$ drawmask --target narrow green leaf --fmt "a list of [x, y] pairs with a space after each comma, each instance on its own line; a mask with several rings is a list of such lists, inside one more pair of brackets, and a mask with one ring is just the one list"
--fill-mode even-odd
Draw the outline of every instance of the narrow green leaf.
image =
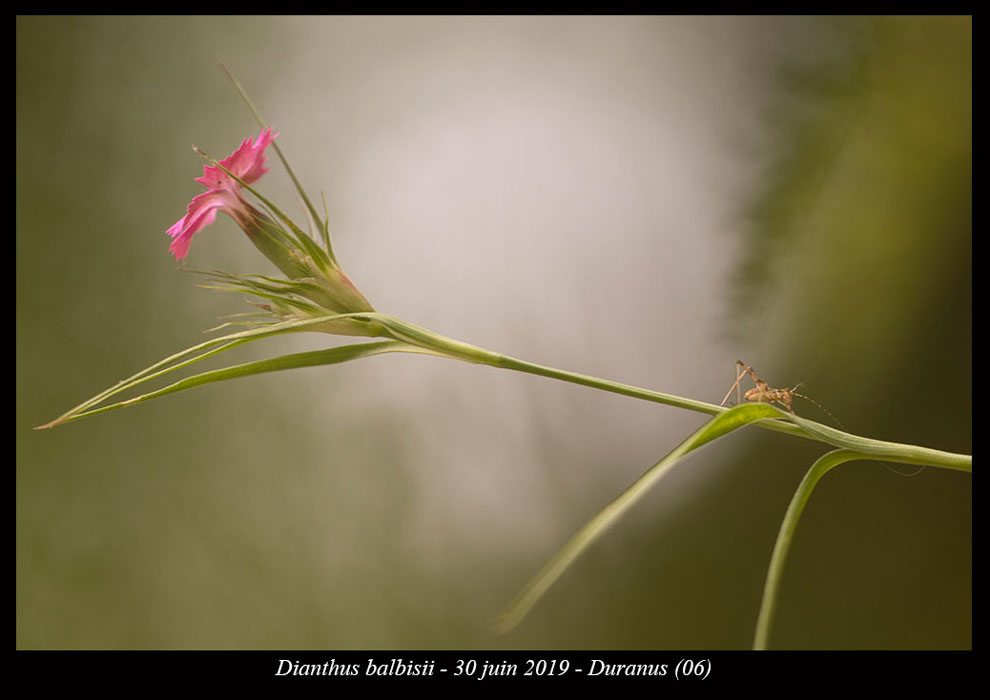
[[321, 191], [321, 197], [324, 209], [324, 218], [322, 222], [322, 226], [321, 231], [323, 243], [328, 255], [335, 265], [339, 266], [333, 251], [329, 229], [329, 217], [326, 199], [323, 193]]
[[785, 514], [774, 548], [769, 567], [755, 633], [753, 649], [758, 650], [767, 650], [768, 639], [775, 611], [783, 570], [798, 521], [816, 485], [827, 472], [845, 462], [856, 460], [871, 460], [874, 456], [848, 449], [840, 449], [828, 453], [816, 460], [799, 485]]
[[245, 320], [243, 321], [228, 321], [209, 329], [203, 331], [204, 334], [214, 332], [225, 328], [234, 327], [248, 327], [255, 328], [273, 325], [277, 321], [267, 320]]
[[787, 418], [788, 414], [768, 404], [755, 403], [737, 406], [722, 413], [709, 421], [648, 470], [619, 496], [583, 526], [537, 573], [495, 619], [494, 626], [497, 631], [505, 633], [517, 626], [558, 578], [570, 567], [580, 554], [584, 551], [623, 515], [685, 455], [714, 440], [753, 422], [769, 418]]
[[365, 314], [336, 314], [295, 321], [288, 321], [256, 329], [234, 333], [205, 341], [166, 358], [148, 367], [134, 375], [101, 392], [49, 423], [36, 427], [36, 429], [45, 429], [53, 427], [73, 419], [76, 414], [84, 412], [109, 398], [135, 386], [243, 344], [264, 338], [286, 333], [299, 332], [326, 322], [351, 320], [360, 321]]
[[390, 352], [426, 353], [422, 349], [397, 341], [388, 340], [369, 343], [348, 345], [324, 350], [291, 354], [210, 371], [188, 377], [158, 390], [127, 400], [76, 414], [61, 422], [67, 422], [129, 406], [163, 396], [211, 383], [257, 374], [300, 368], [336, 364]]

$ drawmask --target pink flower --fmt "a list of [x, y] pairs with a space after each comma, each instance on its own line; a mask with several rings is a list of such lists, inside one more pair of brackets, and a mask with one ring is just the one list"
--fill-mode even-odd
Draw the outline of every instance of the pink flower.
[[[243, 228], [250, 223], [254, 216], [254, 210], [241, 194], [242, 186], [217, 166], [204, 166], [204, 175], [195, 180], [209, 189], [208, 191], [194, 197], [188, 206], [186, 215], [166, 231], [173, 239], [170, 249], [176, 260], [181, 260], [187, 255], [193, 235], [214, 222], [218, 210], [227, 213]], [[218, 163], [246, 183], [251, 184], [267, 172], [264, 151], [278, 135], [269, 126], [252, 141], [249, 136], [234, 153]]]

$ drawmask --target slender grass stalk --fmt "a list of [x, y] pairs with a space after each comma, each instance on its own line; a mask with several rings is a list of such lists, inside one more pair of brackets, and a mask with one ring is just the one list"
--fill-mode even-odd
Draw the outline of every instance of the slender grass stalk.
[[746, 404], [729, 409], [709, 421], [648, 470], [622, 493], [577, 531], [544, 565], [495, 619], [493, 624], [496, 631], [506, 633], [516, 627], [553, 584], [580, 555], [623, 515], [639, 501], [645, 493], [673, 468], [682, 457], [706, 444], [746, 425], [767, 418], [779, 416], [781, 411], [768, 404]]
[[872, 460], [874, 456], [846, 449], [840, 449], [828, 453], [816, 460], [799, 485], [789, 505], [776, 540], [769, 567], [757, 622], [753, 646], [754, 650], [767, 650], [770, 631], [774, 617], [783, 570], [798, 521], [816, 485], [828, 471], [848, 461], [861, 460]]

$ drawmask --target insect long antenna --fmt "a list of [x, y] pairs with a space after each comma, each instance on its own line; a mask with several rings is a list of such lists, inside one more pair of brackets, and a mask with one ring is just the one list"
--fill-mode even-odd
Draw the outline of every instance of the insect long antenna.
[[[813, 404], [829, 416], [841, 429], [846, 430], [846, 427], [829, 411], [823, 406], [811, 398], [796, 392], [792, 391], [792, 395], [797, 396]], [[925, 469], [924, 465], [920, 466], [917, 470], [911, 473], [905, 473], [895, 468], [889, 463], [885, 461], [879, 461], [887, 470], [899, 476], [908, 477], [915, 476]], [[794, 387], [796, 389], [800, 384]]]
[[[846, 428], [830, 411], [813, 399], [809, 397], [792, 390], [792, 395], [801, 398], [817, 407], [831, 418], [841, 429], [846, 430]], [[793, 388], [795, 389], [801, 385], [800, 383]]]

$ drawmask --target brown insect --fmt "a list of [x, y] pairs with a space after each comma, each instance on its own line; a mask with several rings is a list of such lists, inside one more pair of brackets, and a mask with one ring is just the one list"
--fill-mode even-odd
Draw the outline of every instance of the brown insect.
[[[736, 362], [736, 380], [720, 404], [724, 406], [735, 389], [737, 396], [737, 403], [740, 403], [740, 383], [748, 375], [753, 381], [756, 386], [742, 394], [742, 399], [753, 402], [777, 403], [789, 412], [794, 413], [792, 406], [793, 397], [797, 396], [815, 405], [825, 413], [844, 429], [841, 422], [818, 402], [796, 391], [800, 383], [789, 389], [774, 389], [756, 375], [753, 369], [741, 361]], [[908, 475], [899, 471], [886, 462], [881, 462], [888, 470], [900, 476], [915, 476], [926, 468], [922, 465], [918, 470]]]
[[[736, 380], [720, 404], [724, 406], [735, 389], [738, 403], [743, 399], [747, 401], [778, 404], [789, 412], [793, 413], [792, 403], [793, 397], [797, 396], [810, 402], [821, 408], [819, 404], [810, 398], [795, 391], [801, 384], [796, 385], [792, 388], [776, 389], [771, 387], [756, 375], [753, 369], [741, 361], [736, 362]], [[754, 388], [747, 390], [740, 399], [740, 384], [746, 376], [750, 377], [755, 384]]]

